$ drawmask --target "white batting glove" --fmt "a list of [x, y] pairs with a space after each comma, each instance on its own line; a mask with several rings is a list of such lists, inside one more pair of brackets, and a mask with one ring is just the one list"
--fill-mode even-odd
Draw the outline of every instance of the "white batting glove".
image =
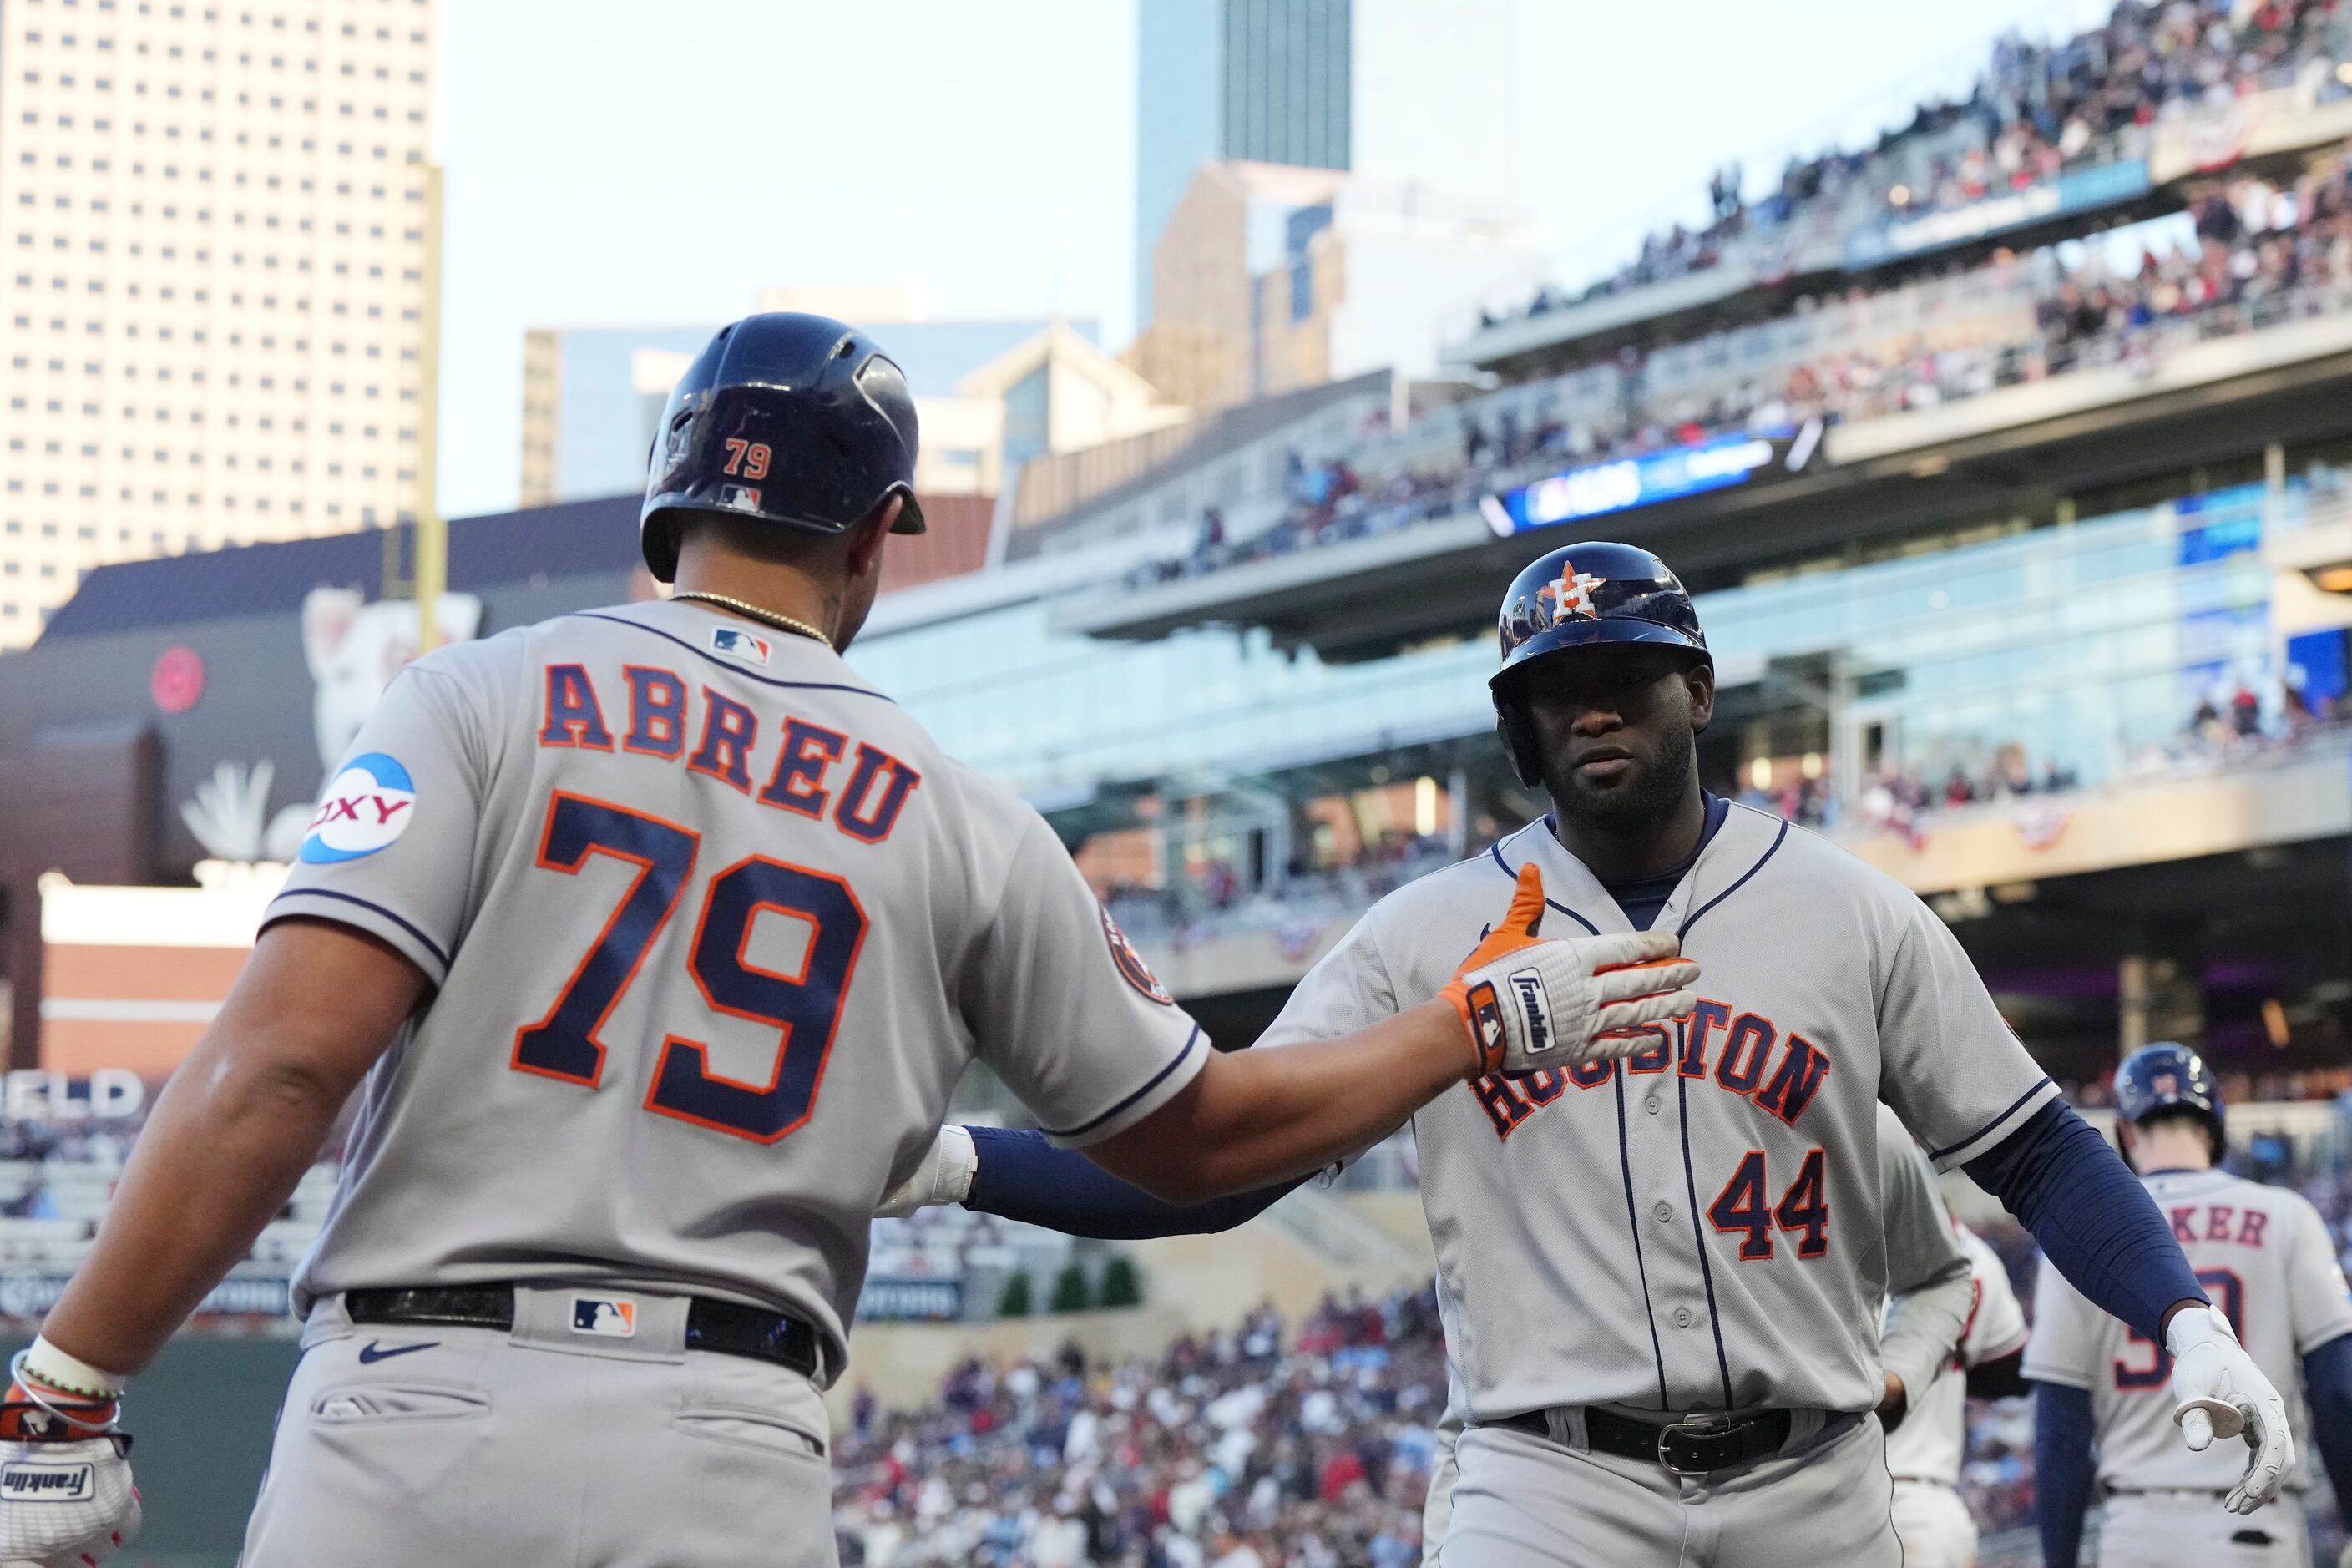
[[961, 1204], [968, 1194], [977, 1166], [976, 1146], [969, 1131], [961, 1125], [944, 1125], [918, 1169], [886, 1195], [876, 1211], [877, 1217], [905, 1217], [924, 1206]]
[[2340, 1551], [2336, 1561], [2337, 1568], [2352, 1568], [2352, 1542], [2347, 1542]]
[[137, 1535], [142, 1520], [141, 1503], [119, 1434], [75, 1441], [0, 1442], [0, 1568], [94, 1568], [118, 1554]]
[[2243, 1436], [2250, 1452], [2248, 1468], [2224, 1502], [2234, 1514], [2249, 1514], [2272, 1500], [2294, 1465], [2294, 1445], [2282, 1396], [2242, 1347], [2224, 1313], [2210, 1307], [2183, 1309], [2174, 1316], [2166, 1331], [2167, 1347], [2176, 1360], [2169, 1387], [2178, 1404], [2173, 1416], [2191, 1451], [2203, 1451], [2215, 1437]]
[[1475, 1057], [1471, 1077], [1491, 1072], [1521, 1073], [1628, 1056], [1656, 1042], [1656, 1033], [1645, 1027], [1694, 1011], [1698, 965], [1680, 957], [1677, 937], [1656, 931], [1547, 941], [1536, 937], [1545, 907], [1539, 869], [1531, 862], [1521, 868], [1509, 910], [1457, 971], [1441, 994], [1454, 1005], [1470, 1035]]

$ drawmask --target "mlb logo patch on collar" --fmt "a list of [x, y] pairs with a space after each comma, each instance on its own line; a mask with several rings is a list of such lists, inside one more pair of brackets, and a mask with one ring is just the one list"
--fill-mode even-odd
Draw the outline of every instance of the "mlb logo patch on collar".
[[715, 652], [733, 657], [763, 668], [770, 663], [772, 646], [766, 639], [739, 627], [721, 626], [711, 628], [710, 646]]
[[576, 1296], [572, 1299], [572, 1327], [575, 1332], [601, 1337], [623, 1338], [635, 1337], [637, 1304], [631, 1299]]

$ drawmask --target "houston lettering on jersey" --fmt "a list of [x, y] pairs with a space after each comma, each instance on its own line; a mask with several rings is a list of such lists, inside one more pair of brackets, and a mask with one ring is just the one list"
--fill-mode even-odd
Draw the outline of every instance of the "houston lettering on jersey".
[[[921, 777], [919, 771], [882, 749], [789, 715], [766, 717], [737, 699], [688, 682], [669, 668], [633, 665], [625, 668], [626, 723], [618, 749], [625, 753], [684, 766], [770, 806], [815, 819], [830, 815], [837, 830], [864, 843], [887, 840]], [[562, 662], [544, 667], [542, 719], [537, 736], [541, 747], [615, 751], [615, 741], [603, 700], [585, 665]], [[846, 778], [835, 784], [827, 778], [847, 758]], [[767, 782], [754, 794], [755, 768], [768, 771]]]
[[[1691, 1016], [1647, 1028], [1653, 1043], [1622, 1059], [1628, 1075], [1665, 1074], [1671, 1066], [1677, 1078], [1712, 1081], [1794, 1127], [1812, 1104], [1832, 1065], [1828, 1055], [1794, 1029], [1784, 1030], [1761, 1014], [1718, 1001], [1701, 999]], [[1602, 1060], [1516, 1075], [1488, 1074], [1471, 1084], [1498, 1138], [1505, 1139], [1537, 1111], [1559, 1100], [1568, 1089], [1592, 1089], [1612, 1082], [1617, 1062]]]

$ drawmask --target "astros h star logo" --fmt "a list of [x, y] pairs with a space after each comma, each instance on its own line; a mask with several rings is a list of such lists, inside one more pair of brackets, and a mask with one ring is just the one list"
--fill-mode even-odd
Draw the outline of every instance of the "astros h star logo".
[[1539, 603], [1549, 606], [1550, 623], [1575, 618], [1599, 618], [1590, 595], [1606, 580], [1597, 575], [1576, 572], [1571, 562], [1563, 562], [1560, 578], [1538, 590], [1537, 596]]

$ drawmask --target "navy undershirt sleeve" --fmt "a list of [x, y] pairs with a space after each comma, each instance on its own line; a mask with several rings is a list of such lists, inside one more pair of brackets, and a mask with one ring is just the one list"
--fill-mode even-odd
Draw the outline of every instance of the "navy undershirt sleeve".
[[2093, 1304], [2160, 1344], [2163, 1314], [2177, 1301], [2209, 1301], [2157, 1205], [2111, 1147], [2071, 1108], [2053, 1099], [1989, 1152], [1965, 1163], [1967, 1172], [2029, 1229], [2058, 1272]]
[[1184, 1206], [1168, 1205], [1104, 1170], [1078, 1150], [1055, 1147], [1042, 1133], [977, 1126], [968, 1128], [978, 1162], [962, 1206], [1080, 1237], [1108, 1239], [1132, 1239], [1225, 1231], [1257, 1215], [1307, 1178]]
[[2034, 1459], [2035, 1511], [2045, 1568], [2074, 1568], [2078, 1562], [2082, 1531], [2094, 1482], [2092, 1401], [2088, 1390], [2048, 1383], [2036, 1384]]
[[2330, 1481], [2338, 1499], [2352, 1499], [2352, 1333], [2326, 1342], [2305, 1357], [2303, 1363], [2307, 1401], [2311, 1413], [2313, 1435]]

